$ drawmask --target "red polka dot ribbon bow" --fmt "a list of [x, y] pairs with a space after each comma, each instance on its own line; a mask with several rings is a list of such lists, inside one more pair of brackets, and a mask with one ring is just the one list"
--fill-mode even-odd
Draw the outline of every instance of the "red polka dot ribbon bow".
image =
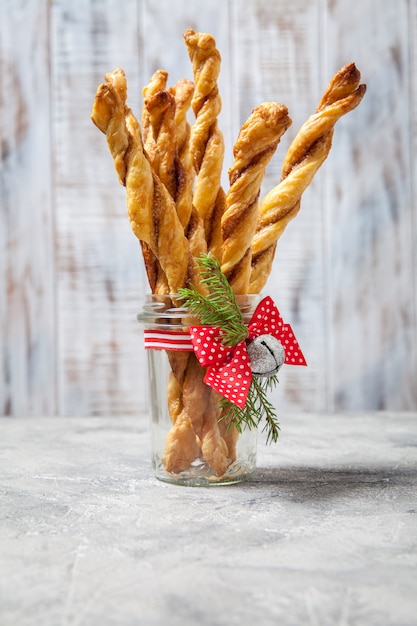
[[231, 347], [224, 345], [221, 340], [221, 329], [203, 326], [192, 326], [189, 330], [194, 351], [201, 366], [208, 368], [203, 381], [234, 404], [241, 408], [245, 406], [253, 375], [247, 348], [247, 343], [262, 335], [271, 335], [281, 342], [285, 352], [285, 363], [293, 365], [307, 365], [297, 341], [289, 324], [285, 324], [273, 300], [267, 296], [258, 304], [248, 326], [248, 338]]

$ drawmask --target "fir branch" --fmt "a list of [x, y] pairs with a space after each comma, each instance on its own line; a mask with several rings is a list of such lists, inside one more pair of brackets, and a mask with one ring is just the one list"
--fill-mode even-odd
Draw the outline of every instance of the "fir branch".
[[220, 329], [223, 344], [227, 346], [234, 346], [247, 337], [247, 330], [233, 291], [221, 269], [219, 262], [215, 258], [208, 255], [204, 255], [196, 260], [201, 269], [202, 282], [207, 285], [209, 292], [208, 297], [201, 294], [193, 287], [180, 289], [179, 294], [189, 312], [198, 317], [202, 325], [210, 325]]
[[266, 443], [276, 443], [278, 439], [280, 429], [275, 410], [275, 408], [268, 399], [267, 394], [268, 391], [279, 382], [275, 375], [274, 377], [260, 379], [254, 376], [252, 380], [251, 387], [254, 386], [256, 390], [256, 397], [259, 414], [261, 415], [261, 419], [265, 419], [265, 425], [261, 432], [267, 431], [267, 438]]
[[253, 377], [246, 402], [245, 407], [241, 408], [224, 398], [219, 402], [222, 409], [222, 414], [219, 421], [227, 421], [227, 431], [233, 425], [240, 433], [246, 428], [250, 429], [257, 428], [262, 421], [266, 421], [262, 432], [267, 431], [267, 436], [266, 443], [276, 443], [278, 439], [280, 429], [274, 405], [267, 399], [267, 392], [277, 385], [278, 381], [276, 375], [269, 378], [263, 378]]
[[223, 421], [227, 422], [226, 432], [228, 433], [231, 427], [234, 427], [240, 434], [246, 427], [250, 430], [258, 427], [260, 418], [253, 409], [253, 404], [250, 400], [250, 396], [248, 393], [248, 398], [244, 408], [241, 408], [234, 404], [226, 398], [222, 398], [220, 401], [220, 407], [222, 411], [219, 422]]

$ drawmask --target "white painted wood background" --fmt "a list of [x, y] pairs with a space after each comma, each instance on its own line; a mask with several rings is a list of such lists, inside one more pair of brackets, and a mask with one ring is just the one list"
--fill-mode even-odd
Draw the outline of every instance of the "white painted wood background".
[[139, 115], [142, 87], [157, 68], [168, 69], [170, 85], [182, 76], [193, 77], [182, 34], [189, 27], [214, 34], [223, 59], [220, 86], [223, 100], [222, 127], [228, 145], [224, 172], [231, 163], [231, 147], [239, 128], [254, 106], [267, 99], [286, 103], [293, 121], [267, 173], [265, 191], [277, 183], [286, 146], [301, 124], [313, 112], [329, 79], [344, 64], [355, 61], [369, 89], [360, 107], [337, 123], [332, 152], [304, 196], [300, 213], [290, 225], [279, 243], [273, 272], [267, 288], [295, 330], [309, 363], [309, 368], [286, 368], [274, 397], [280, 415], [299, 409], [308, 411], [357, 410], [415, 410], [417, 406], [417, 244], [416, 154], [417, 140], [417, 0], [253, 0], [0, 0], [0, 111], [1, 167], [0, 196], [0, 413], [6, 415], [112, 415], [141, 413], [146, 407], [145, 356], [136, 317], [147, 289], [139, 248], [126, 217], [124, 189], [117, 182], [105, 140], [89, 119], [95, 92], [105, 73], [121, 65], [127, 74], [130, 106]]

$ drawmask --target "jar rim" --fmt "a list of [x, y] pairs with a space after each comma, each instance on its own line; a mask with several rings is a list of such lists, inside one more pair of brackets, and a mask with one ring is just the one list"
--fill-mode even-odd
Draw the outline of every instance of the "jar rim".
[[[175, 302], [181, 301], [181, 296], [174, 294], [145, 294], [145, 299], [143, 305], [142, 311], [137, 314], [137, 321], [142, 324], [148, 325], [149, 324], [161, 326], [174, 324], [183, 325], [186, 320], [186, 326], [194, 324], [198, 325], [198, 320], [190, 314], [186, 307], [176, 306]], [[261, 299], [261, 294], [244, 294], [235, 296], [238, 305], [241, 311], [245, 321], [252, 313]]]

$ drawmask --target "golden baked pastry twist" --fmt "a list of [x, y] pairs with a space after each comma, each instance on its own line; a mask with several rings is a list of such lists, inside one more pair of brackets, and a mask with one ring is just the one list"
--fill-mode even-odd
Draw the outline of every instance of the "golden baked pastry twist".
[[[127, 149], [129, 141], [129, 135], [124, 118], [131, 113], [126, 105], [127, 91], [126, 79], [124, 71], [120, 68], [116, 68], [116, 70], [105, 74], [105, 79], [107, 83], [112, 85], [120, 99], [119, 106], [114, 108], [114, 114], [109, 121], [106, 132], [108, 140], [108, 144], [113, 156], [116, 169], [118, 174], [119, 182], [125, 186], [126, 182], [126, 167], [124, 154]], [[144, 241], [140, 241], [146, 272], [152, 293], [168, 293], [169, 290], [166, 278], [158, 262], [148, 244]], [[111, 110], [110, 107], [106, 106], [104, 100], [97, 99], [95, 114], [97, 118], [101, 115], [109, 115]], [[166, 79], [167, 73], [161, 71], [156, 72], [152, 80], [152, 84], [160, 86], [164, 83], [160, 82]], [[103, 118], [100, 123], [106, 128], [106, 122]], [[99, 110], [100, 104], [105, 105], [102, 111]]]
[[188, 469], [192, 461], [200, 457], [220, 476], [225, 472], [230, 462], [229, 450], [225, 439], [222, 435], [218, 421], [220, 411], [217, 394], [203, 382], [205, 373], [199, 364], [194, 354], [191, 354], [189, 359], [182, 386], [181, 395], [182, 404], [179, 405], [175, 392], [174, 384], [171, 380], [174, 403], [172, 409], [177, 411], [179, 406], [183, 408], [176, 416], [174, 423], [167, 436], [164, 450], [163, 461], [164, 466], [167, 471], [176, 473]]
[[144, 101], [149, 115], [150, 128], [152, 132], [148, 133], [148, 137], [152, 134], [154, 142], [152, 154], [147, 150], [148, 155], [153, 169], [172, 197], [175, 201], [177, 194], [178, 185], [177, 170], [178, 161], [176, 145], [177, 133], [175, 118], [175, 98], [168, 90], [160, 91]]
[[[152, 76], [148, 84], [142, 90], [143, 99], [142, 118], [142, 132], [144, 147], [154, 171], [159, 177], [170, 193], [174, 200], [177, 192], [177, 175], [176, 168], [177, 160], [175, 147], [177, 138], [175, 117], [176, 105], [173, 95], [166, 91], [168, 72], [158, 69]], [[156, 276], [153, 293], [164, 294], [169, 292], [166, 278], [162, 271], [158, 260], [154, 257], [146, 244], [142, 244], [142, 250], [148, 274]]]
[[276, 149], [283, 134], [291, 124], [287, 108], [283, 105], [273, 102], [267, 102], [256, 107], [241, 128], [233, 149], [234, 159], [233, 165], [229, 170], [230, 187], [226, 196], [226, 208], [221, 220], [221, 226], [223, 242], [222, 249], [221, 268], [236, 295], [248, 293], [251, 268], [251, 242], [256, 229], [258, 217], [258, 199], [266, 168]]
[[[195, 173], [191, 163], [189, 149], [190, 127], [185, 116], [190, 106], [194, 88], [193, 82], [183, 79], [167, 91], [164, 83], [156, 75], [144, 92], [145, 98], [142, 118], [148, 124], [147, 149], [153, 170], [174, 199], [179, 220], [184, 228], [192, 258], [197, 258], [207, 251], [203, 222], [200, 216], [192, 205], [193, 181]], [[194, 355], [167, 350], [171, 371], [168, 387], [168, 407], [173, 424], [166, 441], [166, 447], [163, 462], [168, 471], [182, 471], [197, 456], [200, 449], [200, 440], [196, 433], [201, 430], [202, 408], [206, 403], [208, 392], [204, 384], [203, 393], [195, 395], [189, 393], [189, 387], [202, 386], [200, 371], [196, 372]], [[195, 263], [192, 268], [194, 279], [199, 271]], [[191, 282], [199, 285], [198, 279]]]
[[260, 201], [258, 226], [252, 242], [252, 267], [249, 291], [253, 293], [260, 293], [269, 276], [277, 242], [289, 221], [298, 213], [302, 194], [311, 182], [316, 172], [327, 157], [331, 147], [334, 127], [339, 118], [358, 106], [366, 91], [366, 86], [360, 83], [360, 72], [352, 62], [335, 74], [324, 93], [315, 113], [302, 126], [288, 149], [283, 165], [281, 182]]
[[[192, 269], [193, 265], [188, 242], [176, 211], [175, 203], [166, 188], [152, 170], [140, 143], [140, 134], [138, 122], [132, 118], [131, 123], [132, 133], [137, 139], [136, 145], [132, 145], [132, 159], [127, 171], [126, 184], [128, 211], [132, 228], [136, 235], [147, 243], [158, 260], [166, 277], [171, 294], [176, 294], [180, 288], [185, 286], [193, 276]], [[145, 195], [152, 201], [147, 202]], [[175, 249], [175, 255], [171, 254]]]
[[[191, 354], [182, 385], [181, 394], [177, 394], [174, 381], [170, 380], [170, 386], [173, 403], [172, 409], [177, 411], [173, 425], [167, 436], [162, 460], [165, 468], [169, 472], [178, 473], [189, 468], [192, 462], [199, 458], [205, 461], [219, 477], [223, 475], [231, 461], [235, 460], [235, 450], [236, 438], [232, 439], [232, 429], [226, 436], [224, 425], [218, 422], [220, 412], [218, 395], [203, 382], [205, 372], [200, 366], [194, 354]], [[177, 395], [181, 395], [180, 401]]]
[[[190, 105], [194, 87], [190, 81], [179, 81], [174, 88], [152, 92], [149, 86], [145, 93], [151, 94], [144, 100], [144, 109], [149, 126], [148, 133], [148, 140], [150, 160], [152, 168], [174, 200], [179, 219], [185, 230], [185, 234], [189, 242], [191, 254], [193, 258], [199, 257], [207, 251], [202, 218], [198, 214], [192, 204], [193, 184], [194, 173], [189, 155], [189, 138], [190, 130], [186, 120], [186, 111]], [[193, 272], [198, 275], [198, 268], [194, 265]], [[167, 292], [158, 289], [158, 293]], [[154, 81], [154, 85], [161, 84]]]
[[[178, 81], [170, 90], [175, 99], [176, 148], [178, 161], [177, 173], [176, 206], [178, 215], [183, 226], [190, 246], [190, 250], [194, 259], [198, 258], [207, 252], [207, 247], [203, 220], [193, 204], [193, 185], [195, 177], [195, 171], [192, 163], [190, 151], [190, 142], [191, 128], [187, 118], [187, 113], [190, 107], [194, 91], [194, 83], [184, 78]], [[198, 274], [198, 269], [195, 265], [194, 270]]]
[[157, 70], [152, 76], [148, 84], [142, 89], [143, 103], [141, 119], [141, 125], [143, 144], [146, 151], [152, 163], [152, 161], [156, 147], [151, 126], [150, 114], [146, 103], [157, 93], [166, 89], [166, 87], [168, 76], [168, 72], [161, 70]]
[[[116, 68], [112, 74], [106, 74], [104, 79], [108, 82], [99, 86], [97, 92], [95, 99], [91, 118], [95, 125], [106, 134], [109, 149], [114, 161], [114, 165], [119, 182], [124, 186], [126, 182], [126, 166], [125, 155], [129, 145], [129, 134], [126, 127], [125, 120], [125, 109], [122, 103], [123, 94], [120, 96], [120, 91], [123, 85], [124, 71], [120, 68]], [[110, 79], [113, 74], [115, 83], [119, 86], [117, 90], [115, 84], [111, 83], [111, 87], [109, 89]]]
[[[194, 87], [193, 82], [183, 79], [167, 91], [161, 81], [152, 80], [145, 94], [143, 119], [148, 123], [147, 145], [152, 167], [175, 201], [177, 213], [181, 223], [184, 228], [192, 258], [197, 258], [207, 251], [203, 223], [202, 219], [192, 205], [193, 181], [195, 173], [191, 163], [189, 149], [190, 127], [187, 121], [186, 115], [191, 103]], [[195, 366], [196, 361], [193, 354], [171, 351], [167, 351], [171, 369], [168, 387], [168, 407], [173, 424], [167, 438], [163, 462], [167, 470], [178, 472], [188, 467], [192, 460], [198, 456], [201, 444], [197, 433], [201, 432], [202, 408], [207, 402], [208, 391], [205, 385], [199, 394], [191, 394], [189, 388], [202, 387], [201, 374]], [[194, 264], [193, 270], [196, 274], [198, 270]], [[194, 285], [200, 281], [193, 280]], [[155, 91], [156, 84], [160, 89]]]
[[182, 176], [178, 178], [178, 187], [176, 199], [177, 212], [181, 222], [185, 229], [186, 229], [191, 217], [193, 202], [193, 187], [195, 176], [195, 171], [192, 164], [190, 151], [189, 147], [191, 128], [187, 118], [187, 114], [189, 110], [194, 90], [194, 83], [191, 81], [182, 77], [170, 90], [175, 99], [175, 114], [177, 155], [182, 169]]
[[[98, 88], [94, 102], [91, 118], [98, 128], [106, 135], [111, 153], [116, 155], [119, 163], [124, 160], [127, 208], [132, 230], [139, 240], [145, 242], [159, 262], [167, 280], [170, 292], [174, 294], [188, 282], [192, 261], [190, 257], [189, 246], [176, 212], [174, 201], [151, 167], [143, 147], [139, 123], [131, 111], [126, 107], [124, 94], [119, 92], [111, 81], [107, 81]], [[119, 135], [129, 137], [123, 153], [115, 148], [115, 136], [119, 139]], [[117, 123], [117, 134], [111, 133]], [[176, 251], [175, 257], [171, 253], [172, 249]]]
[[221, 173], [224, 155], [224, 138], [219, 128], [217, 118], [221, 109], [221, 100], [218, 88], [217, 81], [220, 70], [221, 57], [213, 37], [206, 33], [197, 33], [191, 29], [185, 32], [184, 38], [192, 64], [194, 79], [194, 91], [191, 104], [195, 116], [195, 120], [191, 128], [190, 145], [190, 150], [192, 161], [196, 174], [196, 178], [193, 197], [193, 203], [204, 222], [207, 243], [210, 248], [213, 215], [216, 205], [217, 197], [220, 192]]

